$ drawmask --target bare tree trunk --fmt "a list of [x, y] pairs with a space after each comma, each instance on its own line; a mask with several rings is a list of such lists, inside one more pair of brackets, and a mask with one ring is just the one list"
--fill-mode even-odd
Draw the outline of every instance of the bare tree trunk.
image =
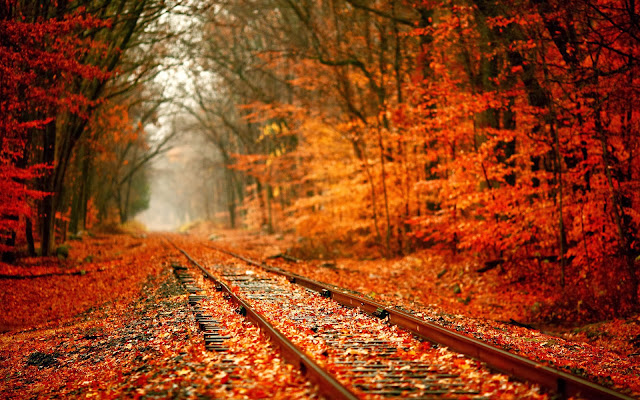
[[566, 232], [564, 224], [563, 211], [564, 191], [562, 169], [562, 158], [560, 152], [560, 145], [558, 132], [554, 124], [552, 122], [551, 127], [554, 142], [555, 164], [556, 168], [558, 204], [558, 215], [559, 243], [561, 270], [561, 274], [560, 283], [563, 288], [565, 285], [566, 259], [566, 254], [568, 246], [566, 236]]
[[385, 209], [386, 227], [385, 243], [386, 255], [390, 257], [391, 251], [390, 244], [391, 228], [389, 208], [389, 203], [387, 185], [386, 178], [385, 159], [384, 148], [384, 144], [380, 125], [378, 123], [377, 128], [378, 145], [380, 153], [381, 173], [381, 180], [383, 191], [383, 196]]
[[28, 252], [29, 256], [33, 257], [36, 256], [34, 237], [33, 236], [33, 231], [32, 222], [31, 218], [26, 218], [25, 225], [25, 235], [27, 240], [28, 248]]
[[635, 263], [631, 245], [634, 239], [625, 225], [624, 220], [624, 212], [619, 191], [614, 184], [611, 172], [611, 166], [609, 163], [609, 157], [608, 145], [605, 131], [601, 119], [600, 110], [598, 109], [595, 114], [595, 124], [602, 148], [602, 159], [609, 192], [610, 199], [612, 203], [613, 216], [617, 229], [620, 253], [624, 258], [631, 285], [631, 289], [633, 297], [633, 301], [638, 305], [638, 280], [636, 276]]
[[[48, 193], [40, 202], [40, 225], [41, 255], [44, 257], [49, 256], [53, 251], [55, 244], [55, 199], [54, 192], [55, 188], [54, 181], [54, 171], [43, 176], [40, 180], [40, 190]], [[43, 162], [50, 165], [54, 164], [55, 158], [56, 124], [55, 120], [47, 125], [43, 133]]]

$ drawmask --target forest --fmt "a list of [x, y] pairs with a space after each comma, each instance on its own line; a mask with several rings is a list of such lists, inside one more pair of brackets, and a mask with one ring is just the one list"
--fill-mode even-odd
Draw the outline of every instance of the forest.
[[293, 255], [304, 258], [394, 258], [426, 250], [444, 257], [474, 259], [482, 268], [515, 271], [524, 279], [545, 279], [562, 289], [561, 304], [592, 319], [638, 311], [640, 246], [640, 4], [633, 0], [518, 0], [507, 2], [480, 0], [57, 0], [0, 0], [0, 249], [4, 262], [23, 254], [45, 257], [58, 254], [64, 241], [98, 225], [125, 224], [149, 206], [155, 159], [168, 159], [186, 143], [196, 143], [200, 151], [189, 160], [190, 193], [174, 193], [183, 212], [228, 228], [259, 230], [266, 234], [294, 234], [297, 239]]

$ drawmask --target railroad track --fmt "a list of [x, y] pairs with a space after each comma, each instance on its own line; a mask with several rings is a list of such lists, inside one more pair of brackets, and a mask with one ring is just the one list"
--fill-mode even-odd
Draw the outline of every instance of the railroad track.
[[[237, 312], [245, 316], [262, 330], [280, 350], [282, 356], [314, 382], [322, 394], [331, 399], [382, 398], [402, 398], [432, 399], [436, 398], [489, 399], [509, 388], [508, 392], [518, 398], [545, 398], [544, 394], [557, 398], [632, 399], [627, 396], [566, 373], [553, 369], [420, 319], [403, 310], [388, 307], [348, 291], [270, 266], [214, 246], [197, 246], [187, 251], [171, 242], [192, 265], [176, 265], [176, 274], [191, 293], [190, 302], [194, 307], [208, 350], [224, 351], [226, 337], [220, 335], [217, 321], [211, 320], [198, 304], [207, 298], [207, 289], [197, 286], [202, 275], [208, 282], [205, 286], [224, 293], [225, 297], [235, 305]], [[240, 261], [229, 261], [230, 257]]]

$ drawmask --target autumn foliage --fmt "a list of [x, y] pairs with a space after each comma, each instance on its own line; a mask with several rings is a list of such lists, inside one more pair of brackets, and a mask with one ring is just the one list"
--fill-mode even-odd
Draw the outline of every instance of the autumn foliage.
[[[246, 172], [245, 222], [272, 231], [296, 229], [300, 248], [312, 256], [333, 257], [341, 253], [390, 256], [428, 247], [444, 255], [464, 254], [493, 267], [519, 271], [523, 279], [534, 279], [540, 270], [559, 287], [557, 303], [580, 314], [605, 316], [612, 312], [626, 312], [637, 307], [640, 214], [638, 109], [638, 4], [626, 1], [519, 1], [506, 4], [484, 1], [378, 1], [370, 3], [346, 0], [304, 6], [289, 2], [283, 6], [267, 3], [255, 19], [243, 1], [210, 15], [206, 36], [211, 42], [200, 58], [202, 68], [220, 76], [219, 88], [226, 88], [237, 109], [212, 101], [200, 105], [204, 114], [218, 115], [207, 120], [238, 143], [233, 169]], [[245, 36], [251, 41], [225, 43], [215, 38]], [[216, 107], [230, 110], [225, 119], [215, 113]]]
[[105, 76], [100, 69], [80, 61], [90, 47], [91, 39], [78, 37], [76, 33], [105, 25], [102, 22], [84, 14], [82, 9], [56, 19], [48, 19], [43, 16], [29, 15], [26, 8], [11, 1], [0, 4], [0, 71], [2, 78], [0, 82], [0, 184], [2, 200], [0, 204], [0, 237], [3, 241], [0, 250], [4, 251], [10, 248], [3, 243], [9, 238], [9, 243], [14, 242], [16, 233], [21, 226], [20, 217], [32, 218], [33, 201], [51, 195], [34, 183], [34, 179], [49, 173], [54, 164], [37, 153], [46, 146], [46, 141], [40, 140], [40, 133], [55, 124], [57, 114], [64, 111], [78, 113], [87, 106], [88, 99], [71, 91], [70, 83], [76, 77], [102, 80]]
[[[36, 243], [40, 242], [40, 254], [46, 256], [54, 253], [57, 243], [64, 240], [69, 229], [73, 235], [87, 226], [96, 203], [104, 197], [110, 199], [114, 193], [99, 193], [94, 184], [97, 167], [92, 161], [95, 155], [89, 151], [98, 148], [91, 133], [103, 129], [103, 144], [115, 128], [126, 132], [138, 129], [145, 121], [128, 113], [152, 116], [155, 109], [147, 107], [146, 99], [139, 100], [140, 93], [151, 85], [141, 83], [158, 68], [156, 63], [150, 66], [152, 57], [160, 57], [165, 53], [152, 51], [152, 56], [132, 56], [128, 50], [143, 43], [148, 51], [160, 41], [157, 36], [147, 41], [142, 38], [151, 31], [150, 26], [158, 27], [157, 18], [169, 7], [149, 0], [116, 2], [52, 2], [7, 0], [0, 2], [0, 189], [2, 200], [0, 207], [0, 249], [5, 255], [16, 250], [16, 241], [28, 244], [31, 255], [36, 255]], [[109, 120], [101, 121], [101, 117], [108, 114], [109, 104], [104, 105], [106, 98], [122, 103], [125, 123], [109, 125]], [[107, 190], [120, 191], [120, 186], [136, 178], [142, 180], [136, 170], [128, 174], [119, 187], [107, 186]], [[146, 140], [140, 139], [137, 147], [147, 148]], [[113, 153], [115, 145], [107, 143], [106, 148]], [[128, 193], [137, 193], [136, 189], [129, 189]], [[138, 101], [129, 100], [137, 95]]]
[[[52, 254], [57, 241], [86, 227], [97, 211], [99, 219], [114, 215], [123, 223], [148, 203], [149, 190], [142, 165], [165, 150], [168, 138], [180, 130], [198, 131], [217, 151], [210, 177], [216, 201], [205, 201], [208, 215], [224, 215], [229, 226], [254, 226], [269, 232], [296, 232], [300, 254], [328, 258], [343, 254], [390, 257], [428, 248], [440, 255], [469, 257], [481, 268], [517, 271], [523, 280], [533, 280], [541, 272], [559, 288], [557, 300], [568, 310], [599, 315], [632, 310], [638, 305], [639, 208], [638, 61], [640, 29], [638, 3], [626, 0], [525, 0], [504, 4], [482, 0], [383, 0], [368, 2], [357, 0], [318, 1], [307, 4], [285, 0], [191, 3], [145, 0], [106, 5], [4, 1], [0, 4], [1, 110], [0, 177], [2, 250], [8, 250], [22, 231], [34, 254], [34, 235], [41, 243], [42, 255]], [[162, 40], [174, 35], [162, 13], [173, 7], [183, 14], [198, 15], [181, 44], [192, 80], [182, 108], [190, 120], [153, 145], [145, 130], [165, 100], [162, 89], [150, 83], [162, 68], [161, 56], [169, 53]]]
[[[640, 254], [637, 240], [640, 223], [638, 216], [638, 122], [632, 104], [635, 71], [628, 62], [637, 56], [630, 10], [607, 4], [543, 4], [507, 10], [503, 16], [482, 7], [458, 8], [427, 32], [442, 46], [453, 45], [444, 54], [494, 64], [492, 73], [482, 85], [466, 82], [461, 78], [473, 70], [459, 71], [448, 67], [447, 60], [434, 58], [430, 66], [437, 79], [435, 83], [421, 84], [412, 92], [418, 95], [414, 104], [398, 107], [399, 121], [407, 131], [432, 141], [426, 156], [439, 162], [430, 169], [431, 176], [417, 184], [418, 192], [430, 198], [437, 209], [410, 220], [417, 227], [416, 234], [439, 244], [446, 244], [492, 258], [541, 262], [554, 261], [559, 265], [559, 278], [562, 285], [569, 278], [578, 298], [591, 298], [592, 305], [607, 312], [621, 311], [637, 301], [636, 257]], [[485, 28], [496, 42], [490, 49], [471, 45], [473, 36]], [[418, 124], [428, 106], [431, 119], [426, 124]], [[457, 42], [441, 30], [457, 31]], [[468, 16], [475, 11], [483, 11], [485, 19]]]

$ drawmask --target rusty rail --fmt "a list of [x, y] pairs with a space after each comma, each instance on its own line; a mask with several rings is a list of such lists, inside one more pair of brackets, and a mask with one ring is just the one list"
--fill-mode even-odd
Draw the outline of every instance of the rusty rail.
[[376, 302], [372, 300], [340, 289], [333, 286], [275, 267], [248, 258], [223, 248], [211, 245], [206, 246], [212, 249], [219, 251], [275, 274], [285, 276], [289, 281], [318, 292], [348, 307], [358, 308], [370, 314], [387, 318], [392, 323], [426, 340], [448, 347], [453, 350], [467, 355], [485, 363], [496, 370], [526, 381], [538, 384], [543, 387], [552, 391], [562, 398], [568, 398], [574, 396], [597, 400], [634, 400], [626, 395], [576, 376], [566, 373], [469, 337], [424, 320], [419, 319], [408, 313]]
[[358, 397], [341, 384], [331, 375], [325, 371], [287, 338], [283, 335], [261, 315], [255, 311], [244, 301], [234, 294], [228, 286], [218, 280], [205, 268], [201, 265], [186, 252], [171, 241], [167, 240], [183, 254], [192, 264], [200, 269], [206, 277], [216, 284], [224, 293], [229, 295], [231, 301], [241, 311], [244, 316], [263, 331], [280, 350], [281, 353], [285, 360], [297, 367], [308, 378], [318, 386], [320, 392], [328, 398], [332, 399], [349, 400], [354, 400]]

